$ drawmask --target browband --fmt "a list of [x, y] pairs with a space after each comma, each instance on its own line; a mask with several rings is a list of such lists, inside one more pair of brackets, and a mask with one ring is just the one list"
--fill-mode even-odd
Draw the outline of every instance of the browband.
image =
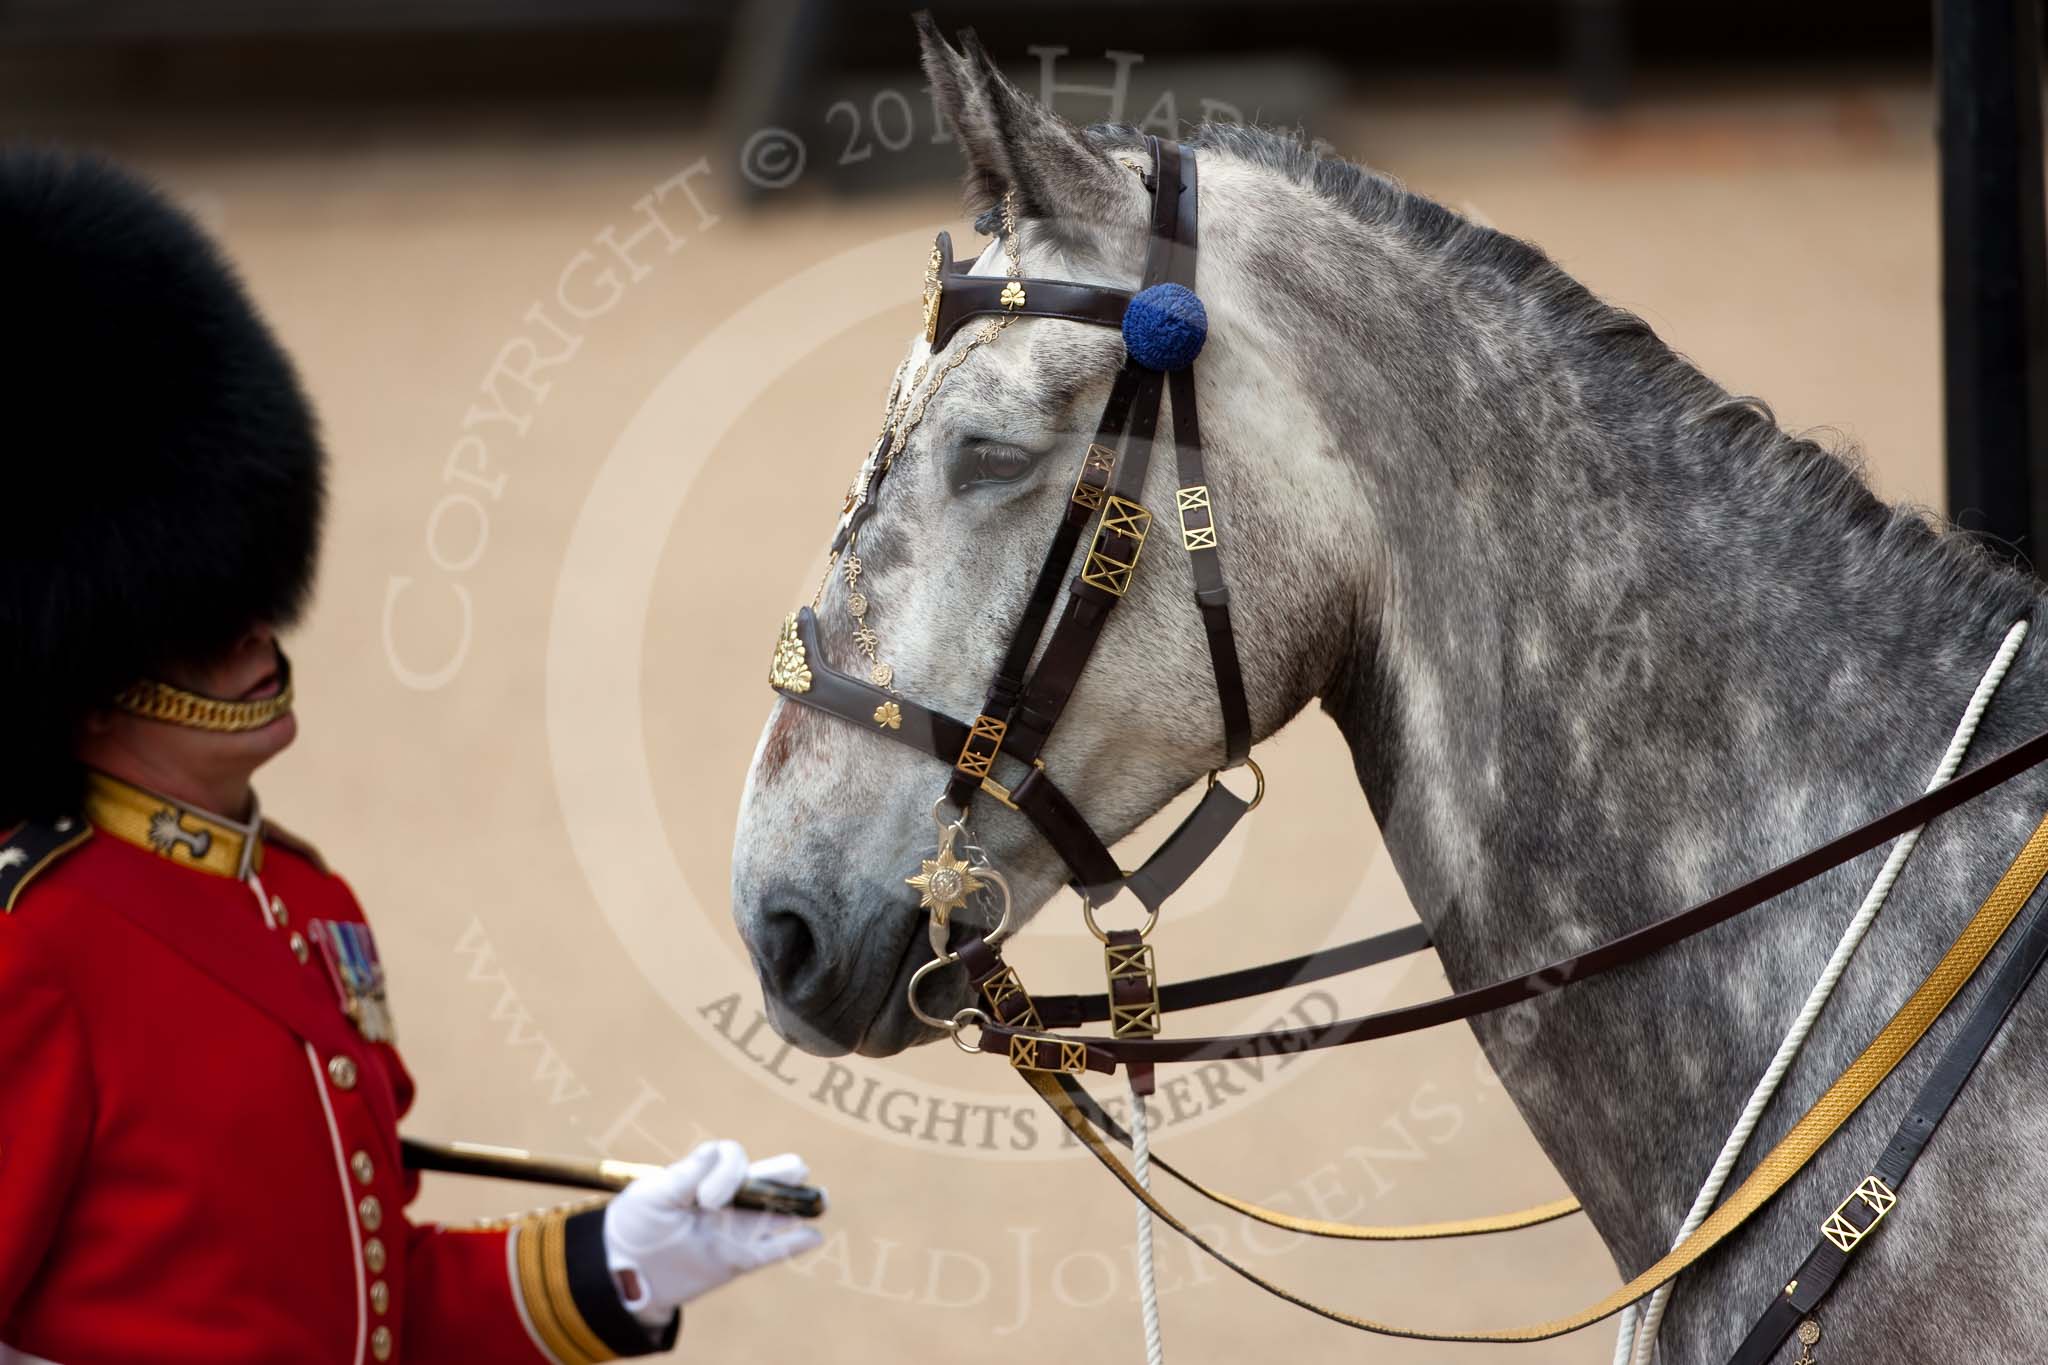
[[937, 296], [926, 300], [926, 339], [935, 351], [944, 348], [961, 325], [977, 316], [1030, 316], [1120, 327], [1132, 296], [1129, 291], [1077, 283], [1029, 278], [977, 277], [970, 274], [974, 262], [955, 263], [949, 234], [941, 231], [935, 240]]

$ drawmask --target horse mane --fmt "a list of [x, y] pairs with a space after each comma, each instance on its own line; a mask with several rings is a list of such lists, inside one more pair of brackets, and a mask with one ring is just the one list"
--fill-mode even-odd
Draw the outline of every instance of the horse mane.
[[[1467, 276], [1485, 276], [1545, 310], [1576, 360], [1598, 369], [1623, 368], [1673, 415], [1678, 432], [1710, 443], [1719, 459], [1741, 461], [1759, 484], [1757, 496], [1793, 500], [1850, 529], [1877, 563], [1919, 580], [1943, 601], [1990, 602], [2011, 618], [2032, 611], [2038, 595], [2034, 580], [1929, 508], [1885, 502], [1870, 489], [1854, 446], [1828, 447], [1811, 437], [1785, 432], [1763, 399], [1730, 393], [1663, 342], [1644, 318], [1602, 300], [1531, 243], [1469, 219], [1380, 172], [1326, 154], [1300, 133], [1229, 122], [1207, 122], [1194, 129], [1183, 145], [1232, 157], [1309, 190], [1338, 210], [1387, 230]], [[1129, 125], [1101, 124], [1087, 130], [1091, 139], [1111, 150], [1143, 148], [1145, 134]]]

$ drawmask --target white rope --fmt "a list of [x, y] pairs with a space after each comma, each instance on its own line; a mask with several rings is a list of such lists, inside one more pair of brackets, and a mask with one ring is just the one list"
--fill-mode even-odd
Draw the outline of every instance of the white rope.
[[1618, 1318], [1617, 1340], [1611, 1365], [1630, 1365], [1637, 1339], [1638, 1319], [1638, 1304], [1632, 1304], [1624, 1308]]
[[[1729, 1136], [1672, 1245], [1682, 1242], [1703, 1222], [1717, 1200], [1757, 1124], [1884, 903], [1918, 841], [1924, 825], [1901, 835], [1886, 861]], [[1981, 719], [2028, 631], [2025, 621], [2014, 623], [1979, 683], [1927, 790], [1931, 791], [1950, 782], [1967, 751]], [[1659, 1288], [1637, 1314], [1634, 1306], [1622, 1315], [1614, 1365], [1651, 1365], [1658, 1331], [1675, 1281]]]
[[[1147, 1365], [1164, 1365], [1153, 1250], [1153, 1216], [1144, 1202], [1136, 1200], [1137, 1268]], [[1149, 1124], [1144, 1099], [1138, 1092], [1133, 1078], [1131, 1096], [1132, 1104], [1131, 1127], [1134, 1172], [1140, 1185], [1149, 1191]]]

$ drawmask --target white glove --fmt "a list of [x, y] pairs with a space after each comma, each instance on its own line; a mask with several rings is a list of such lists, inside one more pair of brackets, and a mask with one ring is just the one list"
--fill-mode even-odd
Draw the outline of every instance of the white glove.
[[602, 1229], [608, 1262], [624, 1306], [649, 1327], [659, 1330], [677, 1308], [743, 1273], [815, 1248], [823, 1240], [815, 1228], [792, 1216], [729, 1208], [742, 1180], [750, 1177], [803, 1184], [809, 1177], [808, 1165], [796, 1154], [784, 1154], [749, 1164], [744, 1148], [732, 1141], [706, 1142], [660, 1172], [637, 1179], [608, 1204]]

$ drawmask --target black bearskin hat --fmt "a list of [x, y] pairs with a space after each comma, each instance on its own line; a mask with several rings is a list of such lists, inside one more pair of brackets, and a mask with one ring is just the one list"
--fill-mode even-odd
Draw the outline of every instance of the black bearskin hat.
[[0, 147], [0, 293], [17, 358], [7, 366], [7, 524], [0, 534], [0, 648], [7, 650], [0, 713], [15, 741], [0, 760], [0, 830], [24, 818], [65, 814], [78, 799], [80, 775], [72, 753], [83, 718], [127, 685], [170, 664], [216, 658], [257, 623], [289, 624], [309, 594], [324, 501], [324, 459], [312, 411], [289, 362], [226, 260], [192, 219], [151, 186], [105, 161], [48, 150]]

